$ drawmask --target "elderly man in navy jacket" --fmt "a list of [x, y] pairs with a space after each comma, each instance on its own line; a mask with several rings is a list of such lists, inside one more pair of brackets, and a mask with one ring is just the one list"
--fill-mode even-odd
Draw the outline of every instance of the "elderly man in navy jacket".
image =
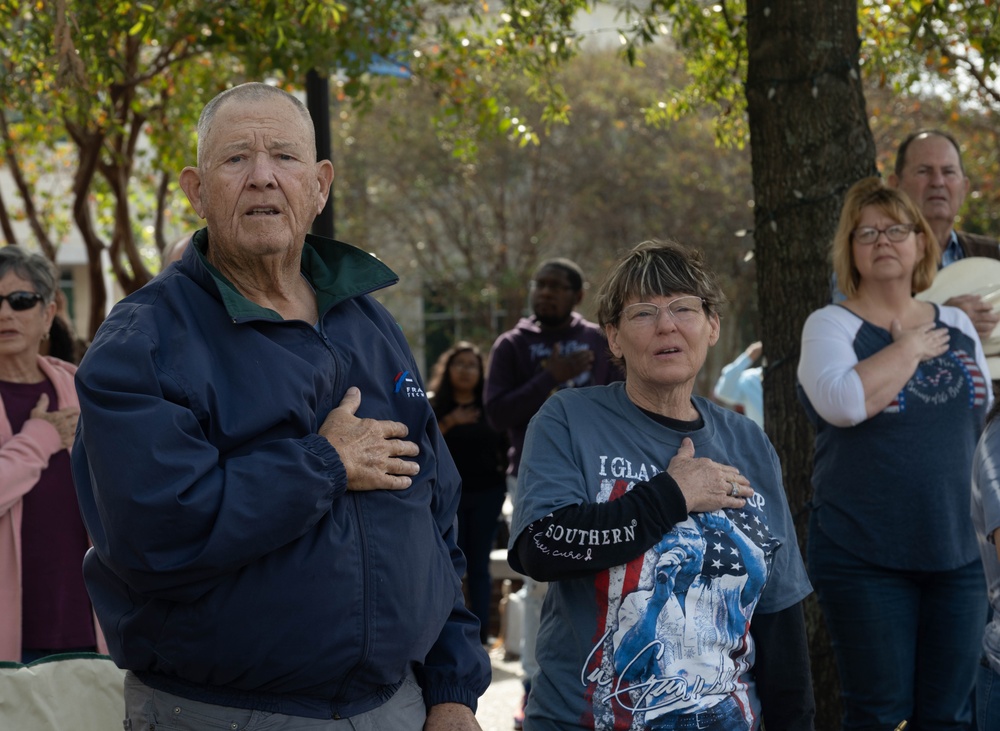
[[325, 202], [334, 173], [330, 161], [316, 161], [313, 127], [306, 108], [291, 95], [264, 84], [245, 84], [223, 93], [207, 104], [199, 122], [198, 166], [183, 169], [179, 183], [207, 227], [194, 235], [180, 262], [116, 306], [97, 334], [77, 377], [82, 416], [72, 464], [85, 521], [95, 545], [84, 562], [87, 585], [115, 661], [125, 669], [126, 729], [152, 729], [166, 717], [186, 728], [340, 729], [381, 728], [404, 730], [480, 729], [473, 712], [491, 677], [476, 618], [465, 609], [459, 580], [465, 564], [454, 538], [460, 479], [438, 431], [409, 349], [394, 320], [368, 293], [397, 282], [395, 275], [371, 255], [347, 245], [306, 235]]

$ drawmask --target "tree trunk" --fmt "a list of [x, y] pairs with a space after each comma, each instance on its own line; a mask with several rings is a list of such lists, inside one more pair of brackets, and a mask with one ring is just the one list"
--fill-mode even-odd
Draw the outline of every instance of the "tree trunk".
[[102, 139], [99, 134], [88, 134], [80, 128], [67, 124], [66, 128], [77, 145], [79, 152], [77, 169], [74, 175], [73, 194], [73, 218], [84, 241], [87, 253], [87, 267], [90, 295], [90, 305], [85, 339], [91, 341], [104, 318], [107, 299], [107, 294], [103, 274], [102, 252], [106, 248], [94, 229], [89, 203], [89, 192], [98, 164]]
[[[755, 242], [761, 328], [768, 367], [764, 381], [766, 429], [782, 461], [786, 490], [804, 553], [809, 512], [813, 433], [796, 396], [795, 384], [801, 329], [808, 314], [829, 302], [829, 249], [846, 189], [859, 178], [877, 174], [875, 143], [868, 124], [857, 62], [857, 0], [829, 0], [821, 5], [807, 0], [748, 0], [748, 77], [746, 89], [751, 139], [755, 214]], [[819, 731], [840, 728], [839, 684], [827, 634], [813, 596], [806, 604]]]

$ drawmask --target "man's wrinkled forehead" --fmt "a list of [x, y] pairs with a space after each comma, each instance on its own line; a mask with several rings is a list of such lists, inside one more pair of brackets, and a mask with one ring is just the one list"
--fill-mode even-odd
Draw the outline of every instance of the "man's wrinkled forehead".
[[903, 163], [901, 171], [911, 171], [919, 167], [930, 165], [954, 168], [960, 171], [963, 169], [960, 151], [953, 140], [944, 135], [929, 132], [918, 135], [911, 140], [905, 151]]
[[[199, 164], [203, 153], [211, 148], [213, 155], [250, 150], [254, 145], [263, 143], [268, 149], [296, 151], [316, 160], [316, 139], [311, 117], [290, 99], [275, 95], [262, 98], [244, 97], [234, 97], [221, 100], [209, 119], [203, 121], [198, 142]], [[225, 145], [224, 150], [215, 148], [221, 144]], [[234, 119], [239, 121], [235, 126]]]
[[265, 129], [251, 128], [244, 129], [238, 137], [223, 141], [214, 148], [214, 154], [220, 157], [228, 157], [232, 155], [244, 153], [257, 149], [265, 149], [273, 153], [285, 153], [294, 154], [300, 157], [311, 149], [309, 141], [302, 137], [296, 138], [289, 135], [287, 125], [285, 129], [270, 131]]

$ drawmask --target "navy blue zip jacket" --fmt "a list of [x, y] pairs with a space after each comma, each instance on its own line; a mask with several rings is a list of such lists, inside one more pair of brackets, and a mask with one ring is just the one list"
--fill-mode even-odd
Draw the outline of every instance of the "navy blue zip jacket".
[[[453, 701], [473, 707], [490, 681], [489, 661], [479, 642], [478, 622], [464, 607], [460, 583], [465, 564], [454, 537], [460, 480], [432, 414], [411, 354], [397, 323], [368, 293], [398, 281], [376, 258], [346, 244], [307, 236], [301, 270], [316, 291], [319, 324], [288, 320], [243, 298], [204, 258], [209, 236], [203, 228], [180, 262], [114, 307], [88, 351], [76, 378], [81, 406], [80, 428], [72, 456], [79, 501], [94, 546], [83, 565], [87, 586], [114, 660], [152, 687], [205, 702], [316, 718], [347, 717], [375, 708], [392, 695], [412, 665], [428, 706]], [[404, 422], [419, 448], [420, 473], [404, 491], [347, 492], [345, 470], [336, 450], [316, 430], [351, 385], [361, 388], [360, 417]]]

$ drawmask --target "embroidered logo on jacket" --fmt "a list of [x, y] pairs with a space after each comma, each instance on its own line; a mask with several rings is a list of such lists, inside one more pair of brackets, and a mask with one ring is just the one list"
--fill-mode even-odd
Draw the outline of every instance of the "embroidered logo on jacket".
[[405, 370], [398, 373], [394, 379], [394, 393], [403, 395], [408, 398], [427, 398], [423, 389], [410, 374], [410, 371]]

